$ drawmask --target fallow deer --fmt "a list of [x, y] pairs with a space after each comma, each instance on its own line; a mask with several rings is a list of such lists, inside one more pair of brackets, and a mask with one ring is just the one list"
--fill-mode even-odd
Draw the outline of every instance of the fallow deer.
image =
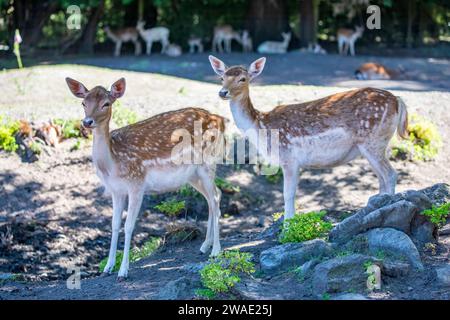
[[193, 54], [194, 53], [197, 51], [199, 53], [203, 53], [204, 49], [203, 42], [202, 44], [202, 39], [199, 37], [191, 36], [188, 41], [189, 49], [189, 53]]
[[125, 79], [118, 80], [111, 87], [110, 91], [98, 85], [89, 91], [82, 83], [66, 77], [69, 89], [77, 97], [83, 99], [84, 116], [83, 125], [93, 129], [93, 140], [92, 159], [97, 174], [107, 192], [112, 195], [113, 208], [111, 244], [107, 263], [103, 272], [110, 273], [115, 265], [117, 244], [122, 214], [128, 196], [128, 207], [125, 225], [125, 241], [123, 258], [118, 275], [120, 279], [127, 276], [129, 265], [129, 253], [132, 234], [145, 193], [161, 193], [175, 190], [187, 183], [191, 185], [205, 197], [208, 203], [209, 215], [206, 238], [200, 249], [204, 254], [212, 245], [211, 255], [216, 255], [220, 252], [219, 232], [220, 203], [221, 192], [214, 184], [215, 170], [215, 163], [211, 161], [200, 161], [181, 164], [175, 160], [187, 153], [196, 155], [206, 150], [201, 140], [201, 145], [189, 142], [187, 150], [175, 148], [179, 139], [185, 137], [178, 131], [187, 132], [189, 136], [195, 136], [193, 142], [202, 131], [216, 130], [217, 134], [210, 142], [219, 141], [224, 131], [224, 119], [203, 109], [189, 108], [163, 113], [131, 125], [110, 132], [109, 127], [113, 103], [125, 94]]
[[150, 55], [151, 53], [153, 42], [161, 42], [162, 46], [161, 53], [165, 53], [167, 48], [169, 45], [169, 40], [170, 30], [165, 27], [156, 27], [148, 29], [144, 29], [145, 21], [138, 21], [136, 29], [137, 29], [140, 35], [146, 43], [146, 55]]
[[266, 41], [259, 45], [257, 51], [262, 54], [264, 53], [267, 54], [279, 54], [286, 53], [292, 36], [291, 32], [284, 33], [284, 32], [280, 35], [282, 35], [283, 40], [282, 42], [276, 41]]
[[403, 70], [398, 70], [390, 69], [378, 63], [369, 62], [363, 64], [355, 71], [355, 75], [356, 79], [361, 80], [381, 80], [398, 79], [403, 76]]
[[[279, 156], [278, 163], [274, 163], [273, 157], [265, 160], [281, 167], [284, 178], [284, 187], [285, 219], [292, 218], [295, 212], [295, 196], [300, 168], [320, 168], [331, 167], [346, 163], [361, 155], [367, 159], [378, 177], [381, 193], [394, 194], [397, 175], [386, 156], [386, 149], [396, 130], [401, 137], [407, 137], [407, 109], [401, 99], [384, 90], [366, 88], [339, 93], [316, 100], [299, 104], [281, 105], [268, 112], [260, 112], [253, 107], [249, 92], [249, 83], [263, 71], [267, 59], [261, 58], [253, 62], [248, 69], [240, 66], [228, 67], [219, 59], [209, 56], [213, 70], [222, 78], [222, 89], [218, 92], [221, 99], [230, 100], [230, 108], [237, 126], [244, 134], [247, 130], [272, 129], [279, 131]], [[258, 148], [258, 141], [253, 140], [253, 144]], [[262, 155], [266, 155], [265, 150], [259, 150]], [[247, 137], [257, 136], [246, 134]]]
[[108, 26], [104, 26], [104, 30], [108, 38], [114, 42], [115, 44], [114, 56], [121, 56], [121, 47], [124, 42], [133, 42], [135, 47], [135, 54], [136, 56], [141, 54], [142, 50], [141, 44], [139, 40], [139, 36], [137, 30], [134, 28], [125, 28], [119, 29], [112, 31]]
[[176, 44], [172, 43], [168, 45], [165, 52], [166, 55], [172, 57], [178, 57], [182, 55], [182, 50], [181, 46], [180, 46]]
[[337, 33], [338, 46], [338, 50], [339, 54], [343, 55], [347, 55], [348, 54], [348, 50], [350, 47], [350, 53], [353, 57], [355, 54], [355, 43], [357, 39], [361, 37], [364, 31], [364, 27], [359, 26], [355, 26], [355, 30], [343, 28], [340, 28]]
[[248, 53], [253, 51], [253, 42], [248, 30], [244, 30], [242, 33], [242, 40], [243, 52]]
[[212, 44], [212, 51], [222, 53], [225, 51], [227, 53], [231, 53], [231, 48], [232, 40], [236, 40], [238, 43], [242, 44], [241, 37], [239, 33], [233, 30], [233, 28], [229, 25], [222, 26], [218, 26], [214, 28], [214, 32]]

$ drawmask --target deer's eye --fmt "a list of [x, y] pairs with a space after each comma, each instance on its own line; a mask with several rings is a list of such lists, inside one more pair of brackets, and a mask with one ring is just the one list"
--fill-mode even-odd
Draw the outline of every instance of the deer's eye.
[[222, 77], [219, 79], [222, 81], [224, 81], [224, 78]]
[[242, 78], [238, 81], [241, 82], [245, 82], [246, 80], [246, 78]]
[[102, 107], [102, 109], [110, 107], [110, 103], [106, 102], [108, 103], [105, 103]]

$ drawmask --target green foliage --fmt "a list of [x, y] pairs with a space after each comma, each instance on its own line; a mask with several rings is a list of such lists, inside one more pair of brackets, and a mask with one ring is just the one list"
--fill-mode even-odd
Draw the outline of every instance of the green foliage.
[[[276, 184], [280, 183], [283, 179], [283, 173], [281, 169], [279, 167], [278, 170], [273, 174], [269, 175], [265, 175], [266, 181], [272, 184]], [[263, 170], [265, 170], [264, 167]]]
[[284, 221], [282, 229], [279, 240], [282, 243], [297, 242], [301, 242], [309, 240], [326, 236], [329, 231], [332, 227], [332, 224], [323, 220], [323, 218], [327, 213], [324, 211], [317, 212], [312, 212], [301, 214], [297, 214], [292, 218]]
[[239, 193], [240, 191], [240, 187], [234, 185], [222, 178], [216, 176], [215, 181], [216, 186], [224, 192], [229, 193]]
[[81, 147], [81, 140], [79, 139], [78, 138], [72, 146], [71, 145], [70, 151], [75, 151], [80, 149]]
[[62, 132], [62, 136], [64, 139], [75, 138], [81, 137], [80, 127], [81, 125], [79, 120], [75, 119], [68, 119], [70, 120], [62, 119], [55, 119], [53, 124], [61, 126]]
[[449, 216], [450, 212], [450, 202], [449, 202], [439, 206], [437, 206], [433, 205], [431, 209], [423, 210], [422, 214], [428, 217], [432, 223], [433, 223], [439, 227], [441, 227], [445, 225], [446, 221]]
[[251, 261], [253, 254], [241, 252], [238, 250], [232, 250], [221, 253], [218, 257], [212, 258], [210, 260], [200, 271], [201, 280], [203, 285], [206, 289], [201, 289], [201, 295], [206, 296], [210, 298], [215, 296], [215, 294], [228, 292], [234, 285], [240, 281], [239, 274], [250, 274], [255, 272], [254, 264]]
[[433, 159], [437, 156], [439, 150], [442, 146], [442, 139], [436, 126], [429, 120], [416, 114], [412, 114], [408, 119], [409, 123], [408, 127], [409, 135], [409, 139], [400, 141], [395, 137], [393, 141], [392, 154], [393, 159], [408, 159], [414, 161], [429, 161]]
[[194, 188], [189, 185], [184, 185], [184, 186], [180, 188], [179, 193], [182, 197], [196, 197], [200, 196], [200, 193], [194, 189]]
[[201, 289], [197, 289], [195, 290], [195, 294], [199, 297], [209, 300], [211, 300], [215, 298], [216, 297], [216, 293], [212, 290], [210, 289], [203, 288]]
[[[130, 263], [136, 262], [152, 254], [157, 250], [161, 243], [161, 239], [157, 237], [153, 237], [149, 239], [151, 240], [146, 241], [141, 248], [134, 248], [130, 250], [129, 259]], [[118, 250], [116, 254], [116, 259], [114, 267], [112, 271], [116, 272], [120, 269], [120, 265], [122, 261], [123, 257], [123, 251]], [[104, 258], [99, 264], [99, 269], [102, 273], [107, 263], [108, 258]]]
[[18, 146], [15, 139], [15, 135], [18, 131], [20, 127], [19, 121], [13, 120], [0, 115], [0, 149], [9, 152], [13, 152], [17, 150]]
[[113, 122], [119, 127], [121, 127], [135, 123], [138, 121], [138, 117], [136, 113], [130, 109], [122, 106], [119, 100], [113, 105], [112, 118]]
[[29, 146], [30, 149], [33, 153], [38, 155], [41, 154], [42, 150], [41, 144], [39, 142], [33, 141]]
[[166, 201], [165, 201], [154, 207], [154, 208], [167, 215], [170, 217], [174, 217], [181, 213], [181, 211], [185, 210], [186, 206], [185, 205], [185, 201], [178, 201], [175, 199], [171, 199]]

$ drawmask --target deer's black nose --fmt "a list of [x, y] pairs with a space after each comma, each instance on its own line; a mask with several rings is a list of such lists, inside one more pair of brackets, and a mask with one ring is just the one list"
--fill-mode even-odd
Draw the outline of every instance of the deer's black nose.
[[229, 92], [230, 91], [226, 90], [223, 89], [219, 91], [219, 96], [222, 98], [226, 98]]
[[84, 118], [82, 122], [84, 127], [89, 128], [93, 125], [94, 121], [92, 118]]

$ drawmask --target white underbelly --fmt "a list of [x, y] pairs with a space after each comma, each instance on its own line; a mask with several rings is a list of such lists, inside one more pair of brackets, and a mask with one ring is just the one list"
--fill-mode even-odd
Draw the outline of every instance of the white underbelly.
[[185, 166], [174, 167], [165, 170], [159, 169], [150, 169], [145, 178], [145, 192], [150, 193], [161, 193], [165, 192], [174, 191], [178, 189], [187, 183], [193, 176], [197, 166], [189, 165]]

